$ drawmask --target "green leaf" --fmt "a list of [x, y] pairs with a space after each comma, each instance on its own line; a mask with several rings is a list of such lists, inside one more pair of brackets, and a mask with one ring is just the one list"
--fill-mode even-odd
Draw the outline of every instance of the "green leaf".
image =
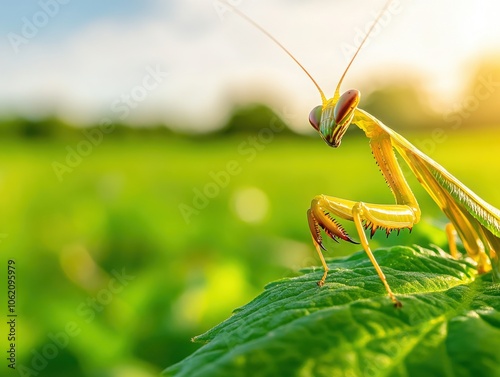
[[401, 309], [395, 308], [387, 296], [383, 286], [365, 253], [359, 252], [349, 257], [331, 260], [328, 264], [331, 270], [324, 286], [320, 288], [316, 285], [322, 274], [322, 270], [305, 270], [302, 276], [285, 279], [269, 284], [263, 293], [242, 308], [236, 310], [230, 318], [194, 340], [207, 343], [193, 354], [164, 371], [164, 376], [214, 377], [263, 376], [329, 376], [500, 376], [500, 284], [491, 283], [491, 274], [477, 276], [473, 265], [465, 261], [456, 261], [440, 250], [416, 249], [398, 246], [390, 249], [380, 249], [373, 252], [394, 292], [403, 305]]

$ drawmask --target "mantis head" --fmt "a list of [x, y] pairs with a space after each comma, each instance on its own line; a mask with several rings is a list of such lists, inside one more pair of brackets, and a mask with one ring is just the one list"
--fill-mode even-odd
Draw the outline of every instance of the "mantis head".
[[360, 91], [352, 89], [344, 93], [340, 97], [335, 96], [329, 100], [324, 101], [323, 105], [320, 105], [313, 108], [309, 115], [309, 121], [328, 145], [335, 148], [339, 146], [343, 136], [347, 130], [353, 119], [355, 112], [360, 100]]
[[340, 79], [333, 97], [327, 100], [323, 92], [317, 83], [311, 75], [297, 59], [273, 36], [269, 32], [231, 4], [226, 1], [227, 6], [259, 30], [280, 47], [305, 73], [316, 87], [322, 99], [322, 105], [317, 106], [310, 112], [309, 119], [312, 126], [318, 131], [325, 142], [330, 146], [335, 148], [340, 145], [342, 138], [353, 119], [360, 100], [360, 91], [352, 89], [340, 95], [340, 87], [349, 69], [374, 28], [378, 23], [383, 14], [392, 2], [392, 0], [387, 0], [385, 5], [366, 33], [363, 39], [356, 50]]

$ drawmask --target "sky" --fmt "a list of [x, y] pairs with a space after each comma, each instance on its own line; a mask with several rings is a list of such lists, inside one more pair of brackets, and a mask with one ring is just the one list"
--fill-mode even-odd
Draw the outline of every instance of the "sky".
[[[72, 123], [84, 125], [102, 121], [105, 117], [136, 124], [168, 123], [175, 127], [205, 131], [217, 128], [226, 120], [233, 106], [253, 102], [266, 102], [298, 130], [308, 127], [307, 119], [309, 111], [320, 102], [319, 94], [308, 78], [282, 50], [244, 20], [223, 8], [221, 0], [109, 0], [103, 1], [63, 0], [17, 1], [1, 2], [0, 11], [0, 115], [19, 114], [35, 117], [55, 114]], [[459, 101], [464, 77], [473, 71], [473, 64], [479, 57], [500, 52], [500, 3], [496, 0], [464, 1], [394, 0], [351, 68], [343, 84], [343, 89], [358, 88], [363, 94], [398, 77], [414, 77], [423, 87], [436, 108], [449, 108]], [[329, 97], [332, 93], [362, 35], [383, 7], [385, 0], [230, 0], [236, 7], [252, 17], [285, 45], [310, 72]]]

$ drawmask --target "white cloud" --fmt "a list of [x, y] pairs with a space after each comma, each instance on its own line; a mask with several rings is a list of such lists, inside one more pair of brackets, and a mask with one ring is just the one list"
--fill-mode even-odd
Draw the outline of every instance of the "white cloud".
[[[169, 2], [151, 0], [154, 11], [129, 19], [100, 19], [69, 35], [62, 30], [59, 40], [34, 39], [17, 56], [2, 43], [0, 50], [8, 59], [0, 63], [2, 82], [0, 98], [4, 105], [23, 112], [42, 112], [54, 109], [74, 121], [85, 122], [95, 121], [110, 111], [111, 102], [141, 83], [147, 66], [159, 64], [171, 74], [133, 113], [130, 120], [137, 120], [143, 117], [150, 121], [162, 119], [168, 122], [203, 128], [213, 128], [222, 122], [233, 104], [249, 100], [267, 99], [279, 111], [286, 105], [287, 111], [304, 115], [296, 118], [299, 125], [307, 127], [307, 113], [319, 100], [318, 93], [305, 75], [280, 49], [240, 18], [228, 14], [221, 23], [211, 1], [179, 0]], [[452, 92], [465, 63], [475, 52], [491, 50], [500, 37], [500, 28], [496, 20], [499, 6], [493, 1], [484, 1], [480, 7], [467, 1], [454, 2], [402, 1], [401, 11], [361, 53], [347, 76], [344, 87], [369, 87], [363, 80], [386, 70], [378, 80], [382, 81], [398, 66], [408, 70], [422, 70], [430, 90], [444, 98]], [[240, 8], [249, 14], [287, 46], [310, 71], [329, 96], [332, 92], [347, 62], [340, 47], [355, 40], [358, 29], [363, 29], [384, 1], [333, 2], [324, 0], [298, 1], [256, 1], [242, 3]]]

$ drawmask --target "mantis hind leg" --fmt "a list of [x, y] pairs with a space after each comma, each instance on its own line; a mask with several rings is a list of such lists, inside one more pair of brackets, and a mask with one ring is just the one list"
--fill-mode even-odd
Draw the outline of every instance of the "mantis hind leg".
[[371, 228], [371, 236], [379, 228], [384, 228], [388, 234], [395, 229], [411, 228], [418, 220], [418, 216], [412, 207], [405, 205], [382, 205], [351, 201], [343, 199], [319, 195], [313, 199], [308, 214], [308, 220], [314, 244], [322, 262], [325, 271], [318, 285], [322, 286], [325, 282], [327, 275], [328, 269], [321, 250], [325, 250], [320, 233], [320, 229], [324, 230], [326, 234], [336, 241], [340, 239], [350, 242], [354, 242], [333, 216], [339, 217], [354, 222], [363, 248], [367, 254], [393, 303], [397, 307], [401, 306], [392, 291], [382, 270], [378, 264], [370, 248], [364, 228]]
[[475, 229], [470, 222], [469, 226], [461, 227], [457, 222], [458, 230], [452, 222], [446, 225], [446, 233], [448, 240], [451, 255], [456, 259], [458, 256], [458, 250], [456, 244], [456, 239], [457, 235], [460, 236], [468, 256], [474, 260], [477, 264], [477, 269], [478, 273], [482, 274], [490, 271], [492, 268], [489, 256], [494, 255], [495, 253], [488, 240], [487, 236], [483, 233], [481, 228]]

